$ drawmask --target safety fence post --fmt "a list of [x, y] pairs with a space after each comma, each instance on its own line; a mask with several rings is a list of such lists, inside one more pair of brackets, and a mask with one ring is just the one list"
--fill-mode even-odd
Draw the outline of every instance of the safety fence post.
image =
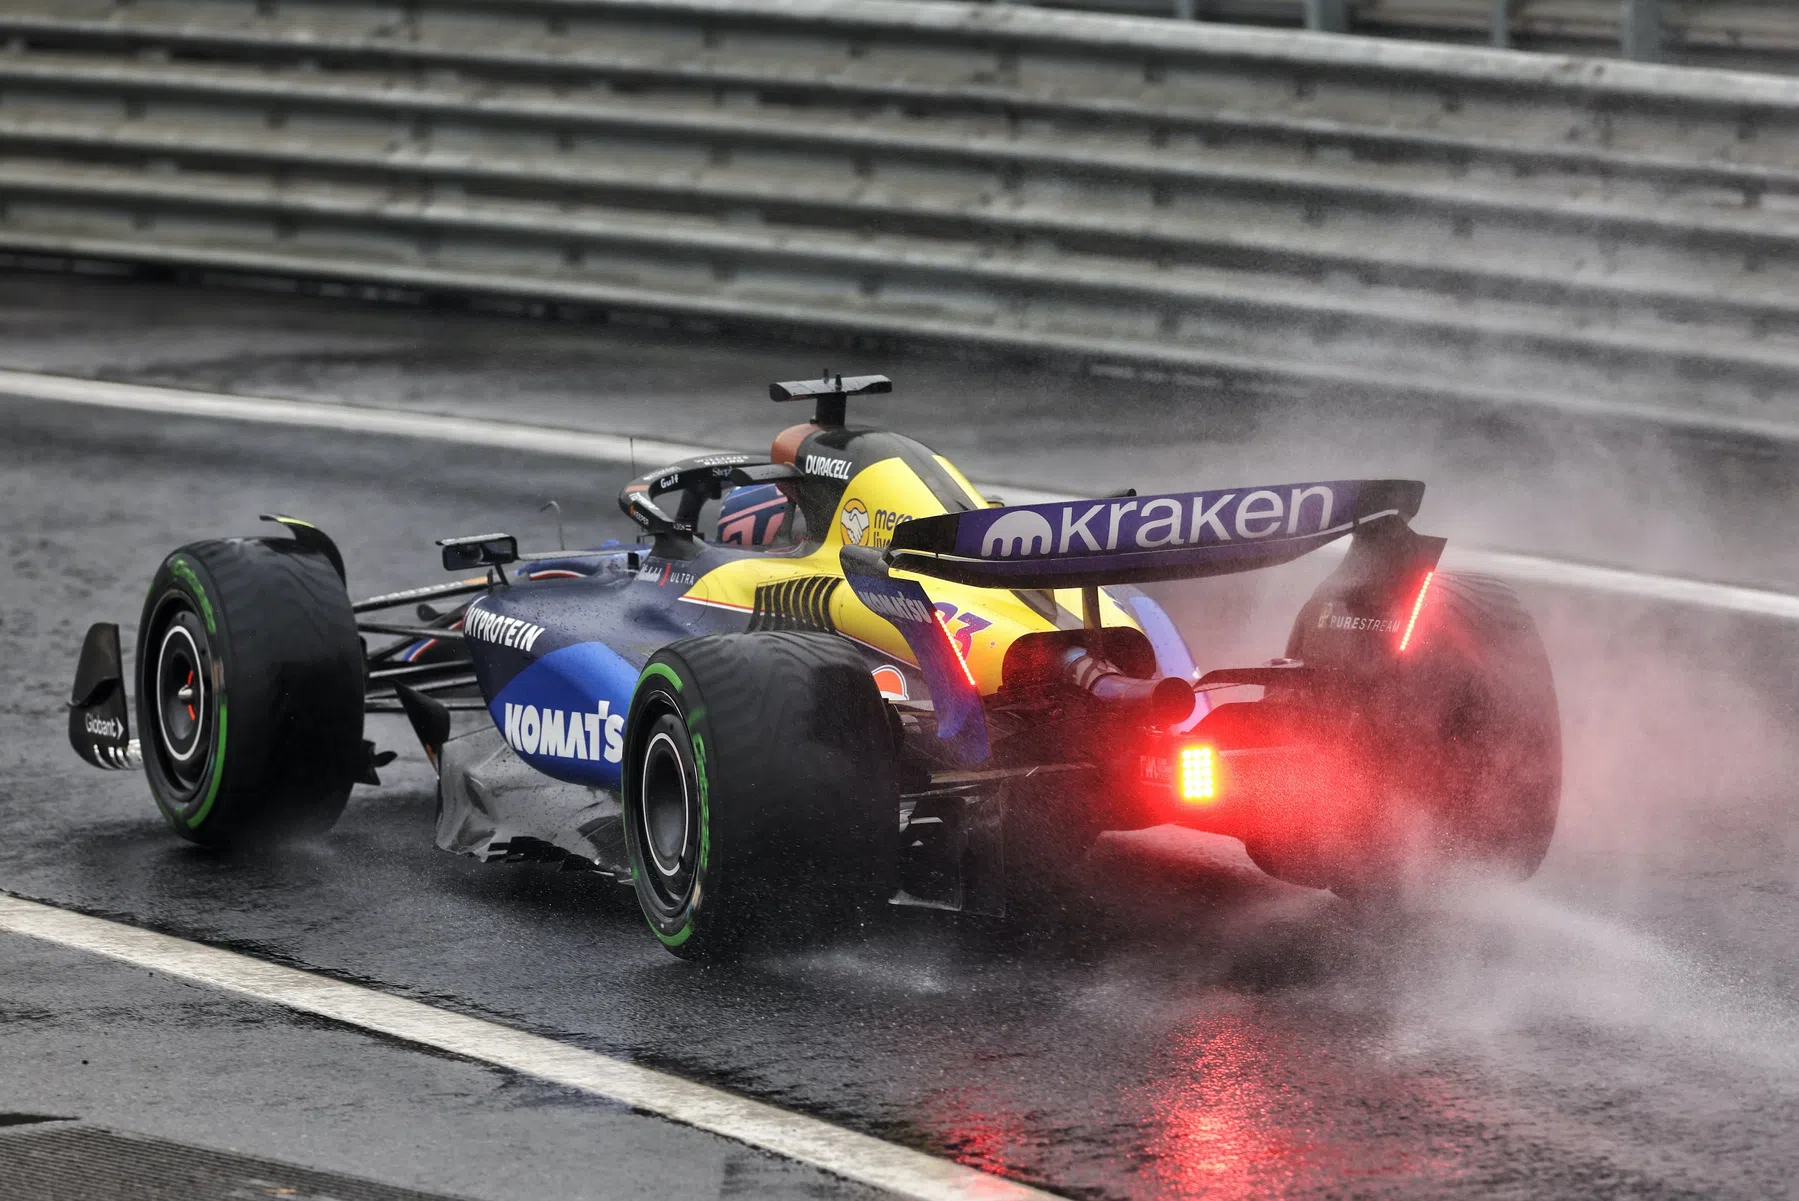
[[1197, 15], [1196, 8], [1196, 0], [1173, 0], [1173, 16], [1177, 19], [1190, 21], [1196, 19]]
[[1341, 33], [1348, 32], [1348, 0], [1305, 0], [1306, 28], [1310, 30]]
[[1509, 21], [1511, 0], [1490, 0], [1490, 14], [1491, 44], [1496, 48], [1509, 48], [1511, 44]]
[[1622, 0], [1622, 23], [1621, 50], [1624, 58], [1643, 61], [1657, 61], [1662, 57], [1663, 41], [1660, 7], [1660, 0]]

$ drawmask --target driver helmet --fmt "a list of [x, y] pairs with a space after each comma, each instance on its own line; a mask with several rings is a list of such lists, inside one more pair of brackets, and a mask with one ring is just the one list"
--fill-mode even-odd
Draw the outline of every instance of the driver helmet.
[[748, 546], [765, 546], [792, 539], [790, 500], [776, 483], [738, 487], [721, 500], [715, 542]]

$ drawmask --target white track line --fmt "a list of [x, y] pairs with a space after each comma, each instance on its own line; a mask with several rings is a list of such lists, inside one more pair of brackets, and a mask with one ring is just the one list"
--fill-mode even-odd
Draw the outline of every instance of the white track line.
[[639, 461], [649, 467], [715, 451], [711, 448], [653, 439], [638, 438], [519, 423], [321, 402], [246, 397], [153, 386], [101, 381], [0, 369], [0, 396], [150, 413], [406, 437], [616, 463]]
[[[537, 425], [332, 403], [236, 396], [0, 369], [0, 396], [153, 413], [407, 437], [613, 463], [634, 462], [645, 467], [718, 451], [711, 447]], [[1451, 547], [1448, 562], [1517, 580], [1799, 622], [1799, 595], [1510, 553]], [[1001, 485], [994, 488], [1015, 504], [1080, 499], [1071, 495]]]
[[135, 966], [293, 1009], [573, 1088], [757, 1147], [854, 1181], [922, 1201], [1049, 1201], [1053, 1195], [821, 1121], [536, 1035], [345, 982], [158, 933], [0, 894], [0, 930], [112, 958]]
[[1723, 610], [1752, 616], [1799, 622], [1799, 596], [1783, 593], [1678, 577], [1657, 575], [1511, 553], [1452, 547], [1445, 551], [1445, 563], [1518, 581], [1553, 585], [1669, 603]]

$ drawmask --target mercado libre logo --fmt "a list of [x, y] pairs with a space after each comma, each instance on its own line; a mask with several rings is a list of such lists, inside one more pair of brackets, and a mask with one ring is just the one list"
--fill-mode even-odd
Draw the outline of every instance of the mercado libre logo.
[[844, 504], [839, 518], [844, 540], [848, 545], [867, 546], [870, 526], [870, 518], [866, 506], [859, 499], [849, 499]]

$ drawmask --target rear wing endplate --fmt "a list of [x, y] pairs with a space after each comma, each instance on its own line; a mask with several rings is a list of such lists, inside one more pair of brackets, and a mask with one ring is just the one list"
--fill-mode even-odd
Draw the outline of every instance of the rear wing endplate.
[[935, 713], [937, 736], [960, 762], [971, 765], [987, 760], [990, 751], [981, 697], [928, 594], [916, 581], [891, 577], [879, 551], [846, 545], [839, 554], [847, 583], [863, 604], [892, 623], [907, 643], [928, 685]]

